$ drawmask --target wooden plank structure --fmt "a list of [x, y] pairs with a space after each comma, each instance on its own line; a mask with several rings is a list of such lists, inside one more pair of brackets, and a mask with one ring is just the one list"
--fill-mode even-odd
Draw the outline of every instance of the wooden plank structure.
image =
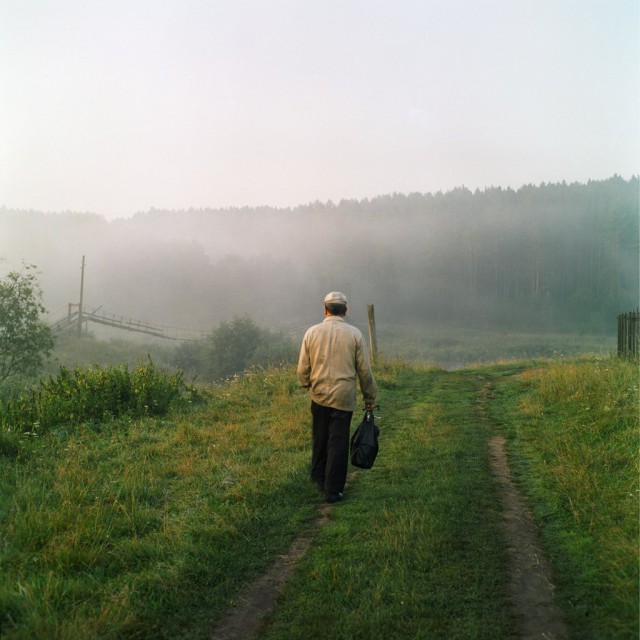
[[166, 328], [158, 325], [113, 314], [111, 315], [105, 313], [85, 312], [82, 317], [83, 321], [88, 321], [133, 332], [138, 332], [143, 333], [157, 337], [173, 340], [177, 340], [177, 336], [172, 332], [168, 333]]
[[205, 332], [196, 332], [175, 327], [168, 327], [103, 312], [99, 313], [102, 306], [96, 308], [91, 311], [86, 311], [83, 304], [84, 292], [85, 257], [83, 254], [81, 266], [80, 303], [69, 303], [67, 316], [58, 320], [49, 326], [55, 333], [66, 333], [75, 327], [78, 337], [82, 336], [83, 328], [90, 322], [128, 331], [142, 333], [156, 337], [170, 340], [197, 341], [205, 339]]
[[79, 305], [70, 303], [67, 316], [52, 324], [51, 329], [57, 333], [65, 333], [77, 327], [80, 323], [85, 324], [90, 322], [128, 331], [142, 333], [160, 338], [177, 341], [199, 341], [206, 337], [205, 332], [199, 332], [173, 327], [168, 327], [104, 312], [100, 312], [100, 308], [90, 311], [84, 311], [80, 316]]
[[636, 361], [640, 361], [640, 309], [635, 309], [637, 310], [618, 315], [618, 331], [617, 335], [618, 341], [618, 355]]

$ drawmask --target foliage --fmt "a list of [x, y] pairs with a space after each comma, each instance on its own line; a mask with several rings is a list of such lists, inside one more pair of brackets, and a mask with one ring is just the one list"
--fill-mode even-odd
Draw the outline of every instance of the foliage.
[[0, 412], [0, 423], [4, 426], [38, 435], [60, 425], [76, 425], [87, 422], [100, 422], [125, 415], [133, 417], [165, 415], [173, 403], [180, 399], [186, 390], [182, 380], [182, 373], [178, 372], [170, 375], [158, 369], [151, 363], [141, 364], [130, 372], [127, 366], [95, 367], [88, 369], [61, 367], [58, 374], [40, 382], [38, 386], [28, 390], [19, 397], [9, 400]]
[[28, 265], [20, 272], [11, 272], [0, 281], [0, 384], [12, 376], [34, 376], [42, 365], [44, 359], [50, 352], [54, 344], [53, 337], [50, 329], [39, 317], [46, 311], [41, 303], [42, 292], [32, 265]]
[[284, 334], [261, 328], [250, 318], [235, 316], [231, 322], [224, 321], [210, 334], [206, 341], [195, 343], [185, 343], [176, 350], [174, 364], [192, 375], [199, 374], [206, 380], [221, 380], [242, 373], [252, 368], [266, 368], [292, 362], [297, 355], [296, 348]]
[[260, 342], [261, 332], [258, 326], [249, 317], [236, 317], [230, 322], [223, 322], [212, 333], [209, 338], [209, 354], [208, 373], [213, 378], [224, 378], [246, 370]]

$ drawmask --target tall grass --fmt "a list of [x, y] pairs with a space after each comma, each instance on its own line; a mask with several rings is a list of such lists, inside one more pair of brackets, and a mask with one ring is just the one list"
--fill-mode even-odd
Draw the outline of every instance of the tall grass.
[[[100, 339], [92, 335], [84, 334], [80, 337], [72, 333], [56, 336], [55, 345], [50, 357], [44, 366], [43, 372], [47, 375], [56, 375], [61, 366], [70, 369], [77, 367], [85, 368], [95, 365], [103, 367], [124, 365], [134, 369], [140, 362], [146, 362], [150, 358], [162, 368], [168, 368], [175, 352], [175, 344], [149, 337], [149, 341], [143, 342], [138, 339], [133, 339], [135, 335], [113, 330], [118, 337], [104, 338]], [[127, 335], [123, 340], [122, 335]]]
[[131, 372], [126, 366], [94, 367], [89, 369], [60, 367], [58, 374], [43, 380], [17, 397], [9, 400], [0, 409], [0, 427], [36, 434], [58, 426], [73, 425], [90, 421], [103, 421], [125, 415], [132, 417], [163, 415], [169, 411], [173, 403], [187, 397], [187, 390], [182, 381], [182, 372], [169, 374], [150, 363], [137, 365]]
[[3, 457], [0, 467], [0, 624], [5, 638], [206, 638], [212, 620], [226, 609], [242, 583], [263, 570], [277, 552], [282, 552], [303, 521], [311, 517], [316, 497], [307, 479], [308, 446], [306, 393], [298, 389], [291, 371], [274, 371], [238, 380], [211, 390], [205, 407], [161, 419], [124, 417], [101, 424], [100, 430], [87, 423], [76, 423], [73, 429], [54, 429], [36, 438], [24, 434]]
[[517, 464], [521, 480], [534, 503], [535, 511], [556, 566], [560, 594], [571, 623], [580, 638], [636, 638], [638, 633], [638, 505], [639, 498], [638, 435], [638, 368], [634, 365], [617, 357], [552, 363], [548, 366], [527, 371], [517, 382], [505, 383], [501, 390], [503, 398], [494, 408], [508, 428], [511, 439], [511, 452]]

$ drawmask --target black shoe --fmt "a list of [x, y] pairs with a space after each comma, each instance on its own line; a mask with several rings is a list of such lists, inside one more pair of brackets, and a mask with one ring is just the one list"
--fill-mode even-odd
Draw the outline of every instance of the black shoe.
[[343, 493], [325, 492], [325, 503], [333, 504], [343, 500], [345, 498], [344, 497]]

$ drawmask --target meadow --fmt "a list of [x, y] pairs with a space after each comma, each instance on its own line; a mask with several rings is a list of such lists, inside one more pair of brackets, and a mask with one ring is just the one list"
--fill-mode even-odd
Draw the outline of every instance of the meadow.
[[616, 335], [612, 332], [599, 334], [584, 331], [568, 332], [514, 329], [506, 328], [501, 331], [494, 327], [470, 326], [436, 323], [414, 323], [404, 324], [381, 324], [378, 328], [378, 340], [383, 354], [392, 358], [399, 358], [416, 363], [425, 362], [436, 363], [443, 368], [452, 369], [493, 362], [519, 360], [564, 358], [587, 354], [594, 355], [608, 355], [616, 350]]
[[[3, 638], [207, 638], [250, 581], [263, 573], [302, 533], [314, 539], [261, 630], [260, 638], [517, 638], [519, 625], [507, 595], [508, 565], [497, 486], [490, 469], [488, 439], [497, 433], [504, 435], [517, 483], [528, 498], [554, 571], [557, 596], [573, 638], [636, 638], [638, 634], [638, 373], [636, 365], [604, 355], [595, 357], [524, 360], [447, 371], [401, 360], [377, 360], [375, 370], [380, 388], [381, 451], [373, 470], [352, 473], [345, 503], [333, 508], [324, 527], [313, 525], [322, 499], [308, 479], [310, 446], [308, 398], [289, 367], [258, 372], [196, 389], [156, 368], [152, 372], [159, 390], [176, 389], [172, 401], [157, 414], [129, 409], [61, 419], [37, 430], [5, 415], [0, 440], [0, 621]], [[477, 419], [480, 394], [488, 401], [485, 420]], [[112, 366], [103, 379], [122, 378], [122, 370]], [[93, 393], [103, 393], [96, 381]]]

